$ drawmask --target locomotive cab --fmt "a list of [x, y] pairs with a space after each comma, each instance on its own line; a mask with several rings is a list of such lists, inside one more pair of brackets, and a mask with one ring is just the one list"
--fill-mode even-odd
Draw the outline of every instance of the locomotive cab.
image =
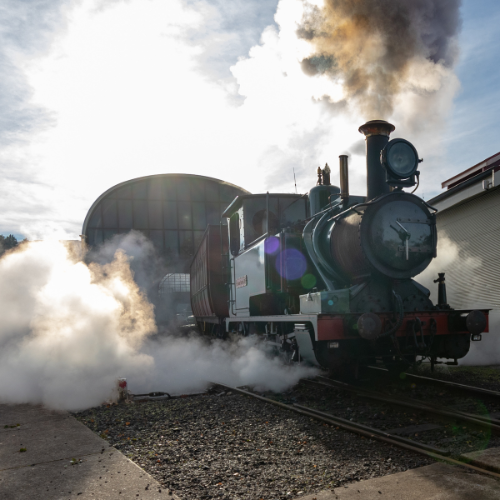
[[229, 219], [230, 267], [231, 276], [230, 293], [230, 317], [259, 316], [273, 314], [284, 314], [286, 309], [298, 311], [298, 296], [307, 290], [301, 285], [296, 269], [307, 268], [307, 262], [301, 249], [301, 232], [297, 228], [307, 219], [308, 213], [307, 199], [301, 195], [287, 194], [268, 194], [246, 195], [237, 197], [222, 215]]
[[275, 234], [281, 228], [289, 227], [307, 218], [307, 199], [300, 195], [288, 194], [268, 194], [262, 194], [237, 196], [221, 216], [229, 220], [230, 251], [233, 256], [239, 255], [266, 236]]

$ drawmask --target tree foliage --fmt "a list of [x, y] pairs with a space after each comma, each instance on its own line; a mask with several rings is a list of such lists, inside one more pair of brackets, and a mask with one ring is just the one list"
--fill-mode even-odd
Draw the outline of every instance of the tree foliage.
[[11, 234], [6, 237], [2, 235], [0, 235], [0, 255], [4, 255], [2, 254], [6, 252], [5, 251], [9, 250], [18, 246], [18, 242], [16, 238]]

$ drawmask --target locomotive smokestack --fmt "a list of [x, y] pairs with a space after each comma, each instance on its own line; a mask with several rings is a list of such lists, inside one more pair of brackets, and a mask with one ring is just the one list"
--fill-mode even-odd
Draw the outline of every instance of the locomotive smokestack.
[[340, 179], [341, 199], [343, 200], [349, 198], [349, 189], [348, 166], [348, 155], [339, 155], [340, 165]]
[[390, 192], [390, 187], [386, 181], [386, 172], [380, 161], [380, 154], [389, 141], [389, 134], [395, 130], [395, 126], [383, 120], [373, 120], [366, 123], [359, 128], [359, 132], [365, 135], [366, 139], [367, 182], [367, 199], [370, 200], [376, 197]]

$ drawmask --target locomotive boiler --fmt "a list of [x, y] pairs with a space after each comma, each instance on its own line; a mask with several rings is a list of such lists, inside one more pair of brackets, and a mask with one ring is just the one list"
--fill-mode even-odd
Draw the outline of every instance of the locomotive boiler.
[[367, 197], [349, 194], [347, 156], [340, 156], [340, 187], [330, 185], [330, 167], [318, 170], [318, 183], [307, 195], [282, 194], [239, 195], [223, 213], [229, 224], [208, 227], [191, 267], [191, 295], [192, 309], [201, 330], [224, 339], [230, 332], [245, 336], [257, 335], [289, 362], [306, 362], [343, 373], [351, 373], [363, 365], [381, 359], [389, 369], [400, 371], [419, 359], [428, 358], [432, 364], [445, 357], [453, 365], [469, 351], [471, 340], [479, 340], [488, 326], [488, 310], [454, 310], [447, 304], [444, 274], [438, 276], [439, 299], [437, 305], [430, 301], [430, 291], [413, 279], [429, 265], [437, 252], [436, 210], [419, 197], [402, 189], [418, 187], [420, 159], [414, 146], [404, 139], [388, 139], [395, 126], [381, 120], [366, 122], [359, 130], [366, 137]]

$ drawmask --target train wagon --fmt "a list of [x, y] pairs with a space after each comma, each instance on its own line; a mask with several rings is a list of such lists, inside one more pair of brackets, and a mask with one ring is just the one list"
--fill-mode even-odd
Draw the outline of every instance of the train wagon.
[[200, 331], [223, 338], [225, 333], [224, 319], [229, 315], [229, 299], [228, 234], [226, 226], [218, 225], [208, 225], [198, 248], [194, 256], [190, 269], [190, 281], [191, 307]]

